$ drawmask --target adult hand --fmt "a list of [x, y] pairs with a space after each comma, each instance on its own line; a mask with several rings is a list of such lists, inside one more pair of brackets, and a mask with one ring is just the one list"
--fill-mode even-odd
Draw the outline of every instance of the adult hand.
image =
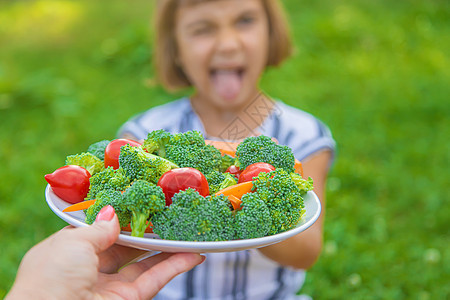
[[149, 299], [156, 295], [159, 290], [175, 276], [186, 271], [203, 262], [204, 257], [194, 253], [179, 253], [175, 254], [163, 253], [147, 258], [138, 262], [129, 264], [133, 259], [147, 252], [114, 244], [120, 232], [119, 223], [112, 206], [106, 206], [100, 212], [95, 223], [90, 226], [81, 228], [67, 227], [49, 237], [29, 250], [21, 262], [14, 285], [6, 298], [10, 300], [15, 299]]

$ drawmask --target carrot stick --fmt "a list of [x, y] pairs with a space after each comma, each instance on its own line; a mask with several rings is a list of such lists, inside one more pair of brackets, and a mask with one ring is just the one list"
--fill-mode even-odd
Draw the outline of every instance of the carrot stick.
[[71, 212], [76, 211], [83, 210], [88, 208], [95, 203], [96, 200], [95, 199], [93, 200], [89, 200], [80, 202], [72, 205], [64, 209], [63, 212]]
[[303, 170], [302, 163], [296, 159], [295, 158], [295, 163], [294, 167], [295, 171], [296, 172], [303, 177]]
[[235, 157], [236, 151], [237, 146], [241, 143], [239, 142], [231, 142], [221, 141], [205, 140], [205, 143], [208, 145], [212, 145], [218, 149], [219, 149], [222, 155], [226, 155], [225, 154]]
[[239, 183], [235, 185], [230, 186], [215, 193], [216, 196], [221, 195], [228, 196], [232, 195], [238, 198], [239, 199], [245, 194], [251, 191], [253, 186], [253, 185], [252, 181], [246, 181], [248, 182]]
[[242, 202], [240, 199], [233, 195], [229, 195], [228, 198], [233, 207], [234, 210], [239, 209]]

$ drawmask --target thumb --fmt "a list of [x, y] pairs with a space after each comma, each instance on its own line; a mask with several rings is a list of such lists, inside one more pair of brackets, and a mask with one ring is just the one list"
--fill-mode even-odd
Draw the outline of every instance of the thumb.
[[117, 216], [113, 207], [108, 205], [101, 209], [97, 216], [96, 221], [92, 225], [87, 227], [79, 228], [77, 234], [79, 234], [79, 238], [88, 242], [92, 245], [97, 253], [101, 252], [112, 246], [119, 236], [120, 230], [119, 222]]

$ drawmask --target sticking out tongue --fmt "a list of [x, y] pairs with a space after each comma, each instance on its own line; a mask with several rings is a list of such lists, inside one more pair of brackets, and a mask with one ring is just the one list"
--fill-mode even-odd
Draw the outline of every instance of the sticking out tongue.
[[236, 98], [241, 89], [242, 82], [240, 73], [236, 70], [217, 70], [212, 73], [212, 80], [214, 88], [217, 94], [222, 98], [226, 100], [232, 100]]

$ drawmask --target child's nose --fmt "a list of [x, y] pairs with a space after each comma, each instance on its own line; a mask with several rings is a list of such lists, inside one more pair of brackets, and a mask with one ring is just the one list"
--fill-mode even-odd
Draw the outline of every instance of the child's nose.
[[233, 52], [239, 49], [240, 45], [241, 45], [240, 40], [239, 34], [234, 30], [232, 29], [223, 29], [225, 30], [221, 30], [217, 40], [217, 50], [220, 51], [228, 53], [229, 52]]

